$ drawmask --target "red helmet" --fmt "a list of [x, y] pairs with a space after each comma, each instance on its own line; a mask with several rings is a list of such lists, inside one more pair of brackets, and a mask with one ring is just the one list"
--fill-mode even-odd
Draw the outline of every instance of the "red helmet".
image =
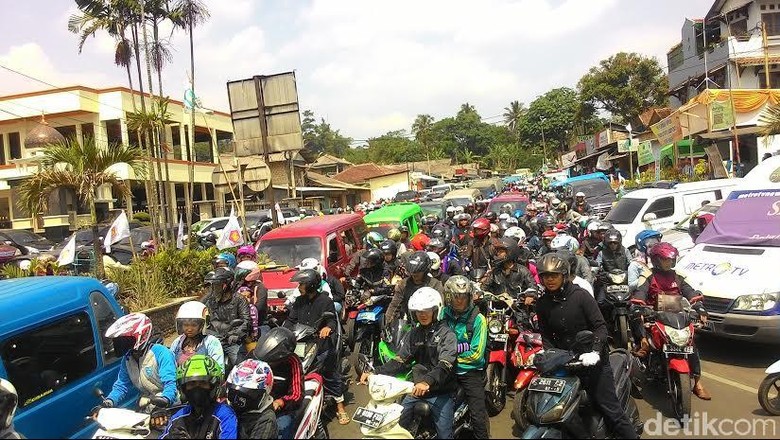
[[542, 237], [543, 239], [548, 238], [552, 239], [556, 237], [557, 235], [557, 233], [551, 230], [550, 230], [543, 232]]
[[711, 213], [707, 212], [702, 212], [697, 215], [696, 221], [700, 231], [702, 231], [711, 223], [715, 216]]
[[475, 237], [483, 237], [487, 236], [490, 232], [490, 226], [491, 222], [485, 217], [482, 217], [477, 219], [471, 224], [473, 231]]
[[410, 244], [412, 248], [416, 251], [424, 251], [429, 243], [431, 239], [426, 235], [422, 233], [418, 233], [410, 240]]
[[660, 268], [658, 259], [671, 259], [676, 263], [677, 258], [679, 255], [679, 251], [674, 246], [667, 242], [662, 242], [657, 244], [649, 249], [649, 256], [655, 268]]
[[115, 351], [125, 352], [130, 349], [135, 350], [141, 350], [145, 349], [150, 339], [152, 332], [152, 322], [144, 313], [132, 313], [123, 316], [116, 320], [105, 332], [105, 337], [114, 339], [114, 345]]

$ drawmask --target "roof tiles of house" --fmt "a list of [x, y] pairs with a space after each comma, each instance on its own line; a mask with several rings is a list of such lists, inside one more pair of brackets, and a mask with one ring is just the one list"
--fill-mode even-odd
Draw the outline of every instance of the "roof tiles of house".
[[353, 165], [352, 163], [341, 158], [336, 157], [331, 155], [326, 154], [319, 157], [316, 161], [311, 164], [311, 167], [317, 168], [315, 167], [329, 166], [337, 164], [349, 165]]
[[390, 169], [371, 163], [367, 163], [353, 166], [333, 176], [331, 178], [344, 182], [354, 184], [365, 182], [372, 178], [395, 174], [406, 173], [406, 170], [400, 171]]

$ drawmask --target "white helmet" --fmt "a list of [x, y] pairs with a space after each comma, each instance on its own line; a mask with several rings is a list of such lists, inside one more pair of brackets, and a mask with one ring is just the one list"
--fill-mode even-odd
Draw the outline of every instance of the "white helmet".
[[552, 241], [551, 244], [552, 249], [557, 251], [560, 250], [564, 250], [572, 252], [576, 252], [579, 248], [579, 244], [575, 238], [564, 234], [556, 236]]
[[439, 255], [437, 253], [428, 251], [427, 254], [429, 257], [431, 261], [431, 271], [437, 271], [440, 269], [441, 265], [441, 259]]
[[511, 217], [510, 214], [506, 213], [503, 213], [499, 215], [498, 220], [500, 221], [507, 220]]
[[519, 224], [519, 222], [516, 217], [510, 216], [506, 221], [511, 225], [515, 226]]
[[201, 331], [202, 334], [206, 335], [206, 323], [208, 315], [208, 310], [204, 303], [197, 301], [188, 301], [180, 306], [176, 315], [176, 329], [178, 334], [181, 334], [183, 331], [180, 320], [190, 320], [195, 319], [203, 321]]
[[443, 302], [441, 294], [436, 289], [429, 287], [421, 287], [413, 293], [408, 302], [408, 310], [415, 320], [414, 312], [421, 311], [432, 310], [434, 313], [434, 320], [441, 320], [443, 317]]
[[252, 271], [259, 268], [259, 265], [254, 261], [250, 260], [246, 260], [237, 264], [236, 269], [236, 271], [240, 269], [242, 269]]
[[326, 275], [325, 274], [325, 270], [316, 258], [310, 258], [306, 258], [302, 260], [301, 264], [296, 267], [299, 270], [308, 270], [306, 269], [314, 270], [322, 276]]
[[561, 200], [556, 197], [552, 199], [551, 202], [550, 202], [553, 207], [556, 207], [561, 204]]
[[462, 206], [456, 206], [455, 208], [455, 212], [458, 213], [463, 213], [465, 212], [465, 208]]
[[514, 238], [518, 240], [518, 243], [521, 244], [525, 241], [526, 235], [523, 229], [516, 226], [514, 226], [507, 229], [504, 234], [504, 237]]
[[580, 192], [582, 191], [576, 193], [575, 197], [583, 197], [584, 199], [585, 195], [584, 192]]
[[14, 416], [18, 406], [18, 394], [12, 383], [6, 379], [0, 378], [0, 414], [3, 418], [0, 421], [0, 430], [4, 430], [10, 427], [13, 421]]
[[449, 213], [455, 213], [456, 211], [456, 210], [455, 206], [449, 206], [446, 208], [446, 212]]

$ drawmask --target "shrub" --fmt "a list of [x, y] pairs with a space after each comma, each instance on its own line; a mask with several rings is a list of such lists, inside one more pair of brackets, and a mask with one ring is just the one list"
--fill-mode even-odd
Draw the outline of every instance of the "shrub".
[[151, 219], [150, 215], [146, 212], [138, 212], [133, 214], [133, 220], [137, 221], [142, 224], [144, 225], [148, 225], [151, 223]]

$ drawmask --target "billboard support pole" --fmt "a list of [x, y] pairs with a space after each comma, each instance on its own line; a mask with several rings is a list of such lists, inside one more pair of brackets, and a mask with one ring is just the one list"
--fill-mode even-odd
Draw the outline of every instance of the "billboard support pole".
[[[263, 76], [254, 76], [254, 80], [257, 97], [259, 114], [259, 118], [261, 126], [261, 134], [264, 162], [270, 166], [268, 141], [267, 134], [268, 132], [267, 127], [266, 112], [262, 82]], [[275, 228], [279, 226], [279, 220], [276, 211], [276, 205], [273, 184], [273, 175], [269, 176], [269, 191], [268, 191], [270, 206], [270, 214], [272, 221], [272, 227]]]

